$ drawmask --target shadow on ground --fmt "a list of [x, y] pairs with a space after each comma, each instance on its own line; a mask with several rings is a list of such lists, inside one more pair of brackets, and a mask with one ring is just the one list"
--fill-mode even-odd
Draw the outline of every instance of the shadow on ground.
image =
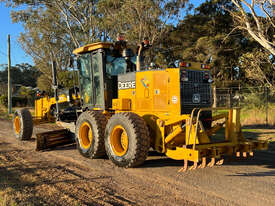
[[[229, 156], [224, 157], [225, 160], [223, 166], [258, 166], [263, 167], [271, 170], [262, 172], [246, 173], [238, 173], [230, 175], [231, 176], [275, 176], [275, 153], [272, 153], [264, 151], [258, 151], [256, 152], [255, 152], [253, 157], [249, 157], [245, 158], [241, 157], [227, 157]], [[153, 155], [153, 159], [146, 160], [142, 166], [139, 167], [143, 168], [147, 168], [170, 167], [183, 167], [185, 161], [181, 160], [174, 160], [164, 156], [158, 156], [157, 153], [150, 153], [149, 157]], [[189, 166], [193, 165], [190, 161]], [[214, 166], [213, 170], [216, 167], [221, 167], [219, 166]], [[210, 158], [209, 160], [206, 162], [210, 162]]]
[[[116, 195], [112, 188], [107, 185], [98, 184], [98, 181], [105, 179], [110, 180], [111, 176], [96, 176], [88, 178], [75, 171], [66, 165], [55, 165], [55, 163], [50, 161], [25, 161], [23, 157], [22, 157], [26, 151], [16, 149], [18, 150], [0, 151], [0, 190], [2, 195], [8, 196], [7, 204], [15, 202], [17, 204], [21, 205], [25, 203], [29, 205], [65, 205], [69, 204], [78, 205], [100, 205], [98, 200], [110, 203], [113, 205], [125, 205], [120, 202], [130, 205], [135, 205], [135, 202], [132, 202], [122, 197]], [[93, 198], [93, 195], [99, 195], [99, 198]], [[92, 184], [93, 190], [88, 186]], [[67, 203], [65, 198], [66, 196], [69, 200]], [[0, 143], [2, 145], [6, 143]], [[103, 200], [100, 200], [102, 196]]]
[[251, 132], [252, 131], [243, 131], [243, 134], [245, 138], [260, 139], [258, 138], [267, 139], [271, 139], [275, 138], [275, 130], [273, 131], [258, 131], [260, 132], [255, 131]]
[[252, 125], [244, 125], [243, 124], [242, 129], [274, 129], [274, 125], [264, 124], [254, 124]]

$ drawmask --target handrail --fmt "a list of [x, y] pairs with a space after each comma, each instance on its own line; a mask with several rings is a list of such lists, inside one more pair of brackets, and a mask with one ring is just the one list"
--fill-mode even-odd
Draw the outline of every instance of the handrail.
[[194, 108], [192, 111], [190, 119], [191, 124], [189, 130], [187, 145], [189, 144], [190, 137], [191, 131], [192, 125], [193, 127], [193, 122], [194, 112], [197, 110], [199, 110], [197, 116], [195, 130], [195, 139], [193, 145], [193, 150], [195, 149], [196, 141], [197, 137], [199, 120], [200, 114], [202, 111], [206, 111], [221, 110], [229, 110], [233, 108], [223, 107], [217, 107], [215, 108]]
[[188, 124], [190, 124], [188, 137], [187, 142], [187, 144], [185, 145], [189, 145], [191, 130], [193, 125], [193, 121], [194, 113], [197, 109], [201, 109], [199, 108], [194, 108], [192, 111], [190, 119], [190, 123]]

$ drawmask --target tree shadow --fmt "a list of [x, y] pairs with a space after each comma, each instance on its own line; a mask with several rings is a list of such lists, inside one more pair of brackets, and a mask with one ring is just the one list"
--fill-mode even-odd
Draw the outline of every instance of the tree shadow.
[[76, 147], [76, 143], [69, 143], [71, 144], [61, 145], [47, 149], [41, 151], [47, 151], [58, 150], [56, 151], [60, 150], [62, 151], [63, 150], [74, 150], [78, 147]]
[[274, 129], [274, 125], [266, 124], [254, 124], [252, 125], [244, 125], [243, 124], [242, 129]]
[[227, 175], [230, 176], [238, 176], [249, 177], [253, 176], [251, 177], [258, 177], [271, 176], [275, 176], [275, 170], [270, 170], [272, 171], [262, 172], [246, 173], [238, 173], [231, 175]]
[[[7, 195], [13, 199], [11, 200], [17, 204], [40, 205], [64, 205], [65, 201], [59, 201], [57, 196], [61, 195], [63, 196], [67, 196], [74, 200], [81, 205], [99, 205], [99, 202], [92, 198], [87, 198], [84, 196], [79, 195], [68, 188], [77, 186], [78, 191], [85, 193], [89, 192], [89, 188], [85, 187], [85, 184], [93, 182], [97, 186], [96, 188], [103, 193], [104, 199], [100, 199], [100, 202], [112, 202], [112, 205], [125, 205], [120, 202], [130, 205], [135, 205], [136, 203], [117, 195], [107, 184], [107, 189], [100, 183], [98, 181], [111, 178], [111, 176], [102, 176], [104, 175], [90, 177], [86, 177], [74, 170], [69, 168], [65, 165], [56, 165], [50, 161], [41, 161], [31, 162], [27, 164], [26, 161], [21, 161], [18, 157], [12, 158], [10, 154], [14, 154], [15, 151], [1, 151], [0, 156], [5, 157], [4, 159], [9, 160], [6, 165], [0, 167], [0, 191], [6, 192]], [[54, 194], [54, 198], [46, 191], [42, 194], [35, 191], [50, 187], [62, 194]], [[20, 154], [25, 152], [22, 150], [16, 150]], [[61, 184], [66, 184], [66, 186]], [[23, 203], [22, 201], [23, 196]]]
[[162, 157], [164, 158], [150, 159], [145, 161], [143, 165], [139, 166], [141, 168], [153, 168], [169, 166], [170, 167], [179, 167], [184, 165], [184, 160], [174, 160], [170, 158], [166, 157]]
[[148, 152], [148, 156], [152, 157], [157, 156], [158, 157], [165, 156], [165, 154], [156, 152], [157, 151], [151, 150]]
[[0, 146], [3, 145], [9, 145], [11, 143], [4, 142], [0, 142]]
[[[224, 158], [224, 162], [223, 166], [258, 166], [270, 169], [270, 171], [263, 172], [247, 173], [241, 174], [243, 173], [238, 173], [235, 175], [233, 174], [232, 176], [244, 175], [249, 176], [275, 176], [275, 153], [272, 153], [264, 151], [255, 151], [253, 157], [246, 157], [248, 158], [239, 157], [225, 156]], [[158, 156], [154, 154], [155, 155], [153, 159], [148, 159], [144, 162], [145, 163], [139, 167], [142, 168], [149, 168], [168, 167], [182, 167], [184, 164], [184, 160], [174, 160], [167, 157], [164, 157], [160, 155]], [[189, 162], [189, 166], [190, 166], [194, 163], [190, 162]], [[208, 159], [207, 162], [210, 162], [210, 159]], [[158, 158], [154, 158], [156, 157], [160, 157]]]

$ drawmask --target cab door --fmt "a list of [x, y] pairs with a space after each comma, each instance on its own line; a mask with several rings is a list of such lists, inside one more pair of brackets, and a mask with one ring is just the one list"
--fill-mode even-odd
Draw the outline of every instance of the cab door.
[[92, 62], [91, 60], [92, 66], [92, 78], [93, 96], [93, 107], [99, 108], [101, 109], [105, 109], [104, 92], [104, 84], [103, 71], [102, 52], [101, 50], [97, 50], [97, 52], [92, 53]]
[[87, 107], [90, 109], [96, 108], [101, 109], [105, 109], [104, 100], [104, 91], [103, 74], [102, 57], [102, 53], [97, 50], [96, 52], [90, 53], [82, 54], [79, 59], [78, 61], [79, 75], [79, 85], [83, 107]]

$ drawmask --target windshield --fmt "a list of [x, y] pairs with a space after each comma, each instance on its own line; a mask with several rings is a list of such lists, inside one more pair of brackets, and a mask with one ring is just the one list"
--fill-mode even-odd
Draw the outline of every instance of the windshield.
[[106, 72], [111, 75], [113, 76], [116, 75], [121, 74], [126, 72], [127, 65], [125, 59], [121, 57], [117, 58], [119, 57], [113, 57], [109, 55], [107, 55], [106, 60]]
[[110, 76], [115, 76], [119, 74], [123, 74], [127, 72], [135, 71], [136, 69], [136, 56], [126, 59], [125, 57], [117, 57], [110, 54], [110, 52], [107, 52], [106, 59], [106, 70], [107, 74], [112, 75]]

